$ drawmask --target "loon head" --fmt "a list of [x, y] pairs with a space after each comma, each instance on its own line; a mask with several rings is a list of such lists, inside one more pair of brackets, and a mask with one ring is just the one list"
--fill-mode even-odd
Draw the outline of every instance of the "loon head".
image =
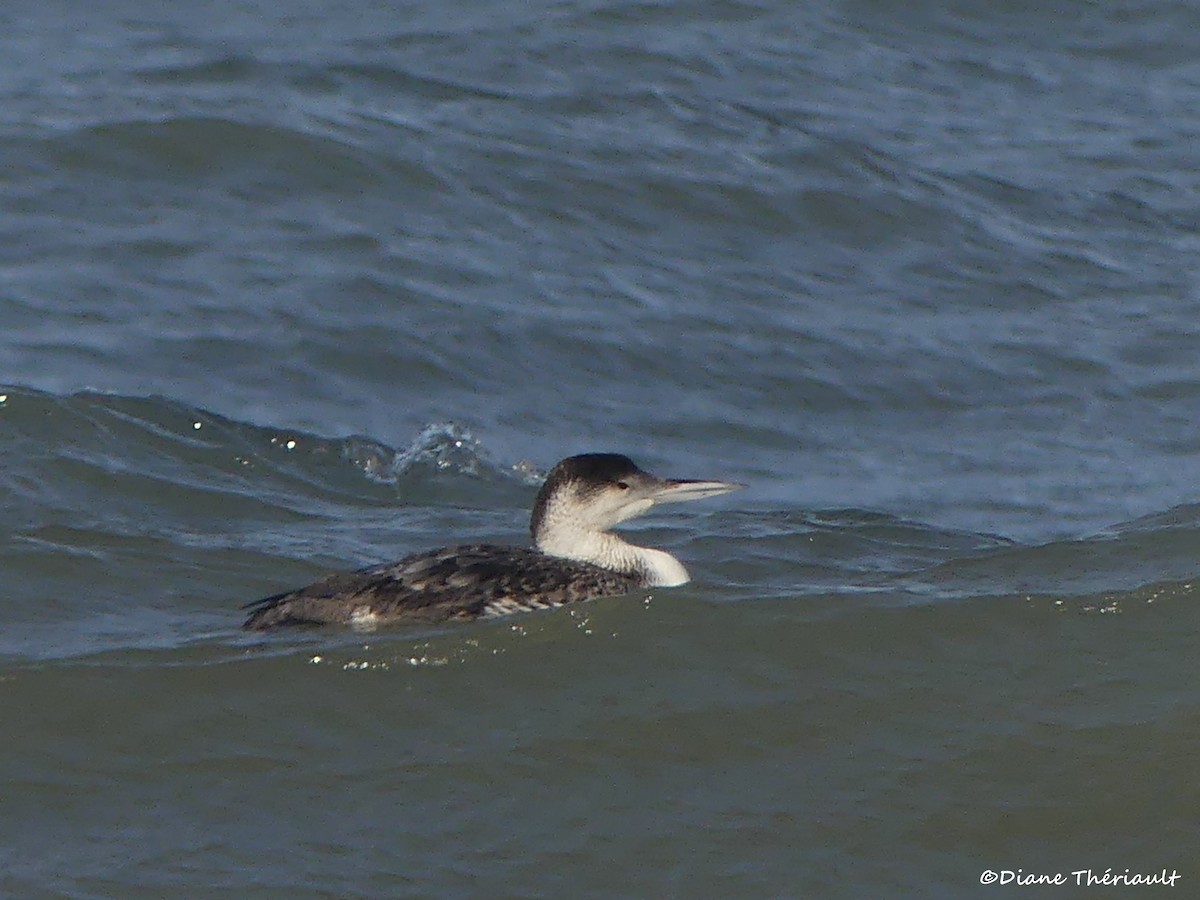
[[658, 504], [698, 499], [722, 494], [743, 488], [743, 484], [706, 480], [662, 479], [643, 471], [627, 457], [619, 454], [595, 453], [570, 457], [559, 462], [549, 473], [536, 498], [530, 522], [530, 529], [535, 545], [548, 554], [590, 562], [609, 568], [627, 567], [633, 563], [617, 558], [629, 551], [644, 555], [643, 569], [654, 554], [674, 562], [676, 569], [649, 582], [655, 584], [684, 583], [688, 578], [682, 566], [665, 552], [636, 548], [605, 532], [619, 523], [644, 513]]

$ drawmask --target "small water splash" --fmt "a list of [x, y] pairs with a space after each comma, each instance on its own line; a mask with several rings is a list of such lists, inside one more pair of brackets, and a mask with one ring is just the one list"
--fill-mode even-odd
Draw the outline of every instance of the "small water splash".
[[525, 485], [537, 485], [544, 479], [544, 473], [530, 460], [522, 460], [509, 466], [498, 465], [491, 460], [481, 441], [465, 426], [452, 421], [431, 423], [424, 427], [408, 448], [400, 451], [367, 437], [357, 436], [346, 439], [342, 449], [343, 457], [373, 480], [393, 484], [423, 470], [482, 478], [501, 476], [514, 479]]
[[408, 448], [400, 451], [365, 436], [355, 436], [345, 439], [341, 456], [373, 480], [393, 484], [412, 471], [424, 468], [479, 477], [487, 468], [494, 468], [487, 461], [481, 442], [464, 426], [448, 421], [427, 425]]
[[395, 481], [394, 467], [397, 459], [397, 452], [388, 445], [363, 436], [353, 436], [345, 440], [342, 450], [342, 457], [364, 473], [369, 479], [380, 482], [391, 483]]
[[451, 421], [427, 425], [408, 449], [398, 454], [393, 463], [393, 470], [397, 477], [413, 468], [428, 465], [440, 470], [476, 476], [480, 476], [483, 470], [494, 467], [488, 463], [482, 444], [467, 427]]

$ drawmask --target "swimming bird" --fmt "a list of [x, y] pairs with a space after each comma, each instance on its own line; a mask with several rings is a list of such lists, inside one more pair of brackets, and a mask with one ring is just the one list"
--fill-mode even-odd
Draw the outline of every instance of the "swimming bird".
[[567, 603], [625, 594], [644, 587], [681, 585], [690, 580], [683, 563], [665, 551], [633, 545], [610, 531], [614, 525], [646, 512], [658, 504], [704, 498], [740, 489], [742, 484], [719, 481], [660, 479], [640, 469], [625, 455], [592, 452], [564, 459], [552, 469], [535, 498], [530, 523], [533, 548], [485, 544], [463, 545], [417, 553], [399, 561], [332, 576], [301, 589], [276, 594], [248, 605], [247, 630], [265, 630], [283, 626], [339, 624], [366, 629], [394, 623], [476, 619], [560, 606]]

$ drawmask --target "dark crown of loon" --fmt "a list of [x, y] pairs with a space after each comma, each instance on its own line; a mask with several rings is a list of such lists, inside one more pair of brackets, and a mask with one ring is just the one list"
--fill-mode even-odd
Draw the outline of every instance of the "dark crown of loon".
[[261, 630], [286, 625], [347, 624], [368, 629], [393, 622], [468, 619], [557, 606], [565, 603], [627, 593], [640, 587], [681, 585], [690, 579], [680, 560], [665, 551], [633, 545], [610, 531], [614, 526], [662, 503], [699, 499], [738, 490], [745, 485], [720, 481], [661, 479], [638, 468], [627, 456], [608, 453], [589, 453], [563, 459], [550, 471], [535, 499], [529, 524], [534, 548], [481, 545], [456, 546], [415, 554], [396, 562], [329, 577], [308, 587], [256, 601], [244, 627]]

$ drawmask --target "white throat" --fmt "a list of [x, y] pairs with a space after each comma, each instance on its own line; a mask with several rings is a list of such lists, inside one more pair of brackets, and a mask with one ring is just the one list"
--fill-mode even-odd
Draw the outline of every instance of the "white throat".
[[611, 532], [588, 530], [562, 521], [541, 529], [535, 540], [536, 548], [549, 555], [589, 563], [605, 569], [635, 576], [641, 579], [644, 586], [679, 586], [691, 580], [687, 571], [680, 561], [665, 551], [632, 545]]

